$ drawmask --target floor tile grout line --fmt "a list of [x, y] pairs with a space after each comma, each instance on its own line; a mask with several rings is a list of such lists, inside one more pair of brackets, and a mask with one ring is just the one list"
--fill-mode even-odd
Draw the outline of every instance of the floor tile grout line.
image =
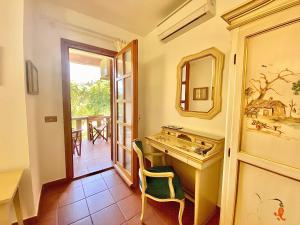
[[[121, 202], [125, 199], [130, 197], [136, 194], [140, 197], [140, 193], [133, 191], [128, 195], [117, 200], [113, 197], [112, 192], [113, 194], [112, 189], [114, 188], [122, 185], [122, 183], [115, 183], [109, 188], [108, 188], [102, 173], [98, 173], [99, 177], [95, 180], [86, 183], [86, 184], [90, 183], [95, 182], [102, 179], [106, 188], [107, 189], [94, 193], [87, 197], [86, 194], [82, 180], [83, 179], [78, 179], [78, 184], [74, 185], [71, 186], [72, 189], [80, 188], [80, 186], [81, 186], [83, 190], [84, 198], [77, 200], [71, 203], [65, 204], [67, 205], [60, 206], [56, 204], [54, 209], [53, 210], [56, 216], [52, 219], [56, 221], [56, 225], [58, 225], [59, 220], [58, 219], [58, 213], [60, 209], [64, 207], [75, 203], [79, 201], [83, 201], [83, 199], [85, 199], [88, 211], [88, 216], [83, 217], [80, 219], [73, 222], [71, 223], [75, 223], [88, 217], [90, 217], [91, 221], [89, 221], [93, 224], [95, 224], [93, 219], [92, 218], [93, 215], [98, 213], [106, 209], [115, 205], [120, 211], [124, 218], [124, 223], [128, 222], [139, 215], [141, 213], [140, 210], [136, 213], [134, 213], [134, 215], [127, 219], [120, 206], [120, 202]], [[98, 210], [93, 213], [91, 213], [89, 205], [87, 203], [87, 199], [92, 196], [100, 193], [105, 191], [107, 190], [113, 199], [113, 203], [110, 204], [106, 206], [100, 210]], [[170, 221], [172, 224], [172, 220], [169, 221], [167, 218], [163, 219], [163, 217], [160, 217], [157, 210], [154, 210], [154, 214], [159, 217], [161, 218], [161, 219], [164, 223], [164, 225], [170, 225]], [[68, 189], [67, 187], [64, 191], [60, 191], [63, 189], [58, 189], [59, 196], [62, 196], [60, 195], [68, 192], [66, 190], [70, 191], [69, 190], [67, 185]], [[112, 177], [116, 175], [115, 173], [109, 173], [106, 175]], [[125, 211], [126, 207], [121, 206], [123, 207]], [[149, 203], [148, 201], [148, 204], [153, 205]]]
[[106, 188], [106, 189], [93, 194], [89, 196], [85, 197], [86, 199], [98, 194], [108, 190], [108, 188]]
[[94, 221], [91, 214], [88, 216], [90, 216], [92, 223], [92, 225], [94, 225]]
[[[117, 202], [116, 203], [121, 201], [126, 198], [134, 194], [134, 192], [132, 192], [132, 193], [126, 196], [125, 196], [122, 198], [118, 200], [113, 199]], [[114, 198], [114, 197], [111, 191], [111, 188], [108, 189], [113, 198]]]
[[91, 211], [88, 204], [87, 199], [86, 198], [85, 200], [89, 214], [90, 217], [91, 215]]
[[98, 180], [101, 180], [103, 178], [97, 178], [97, 179], [90, 181], [86, 181], [88, 182], [83, 183], [83, 185], [95, 182]]
[[68, 206], [83, 200], [87, 198], [84, 198], [86, 197], [79, 199], [73, 202], [65, 204], [61, 206], [58, 205], [58, 209], [60, 209], [66, 206]]
[[[121, 185], [121, 183], [117, 183], [112, 186], [109, 188], [107, 184], [103, 175], [104, 174], [99, 173], [100, 177], [95, 180], [85, 183], [86, 184], [90, 183], [95, 182], [102, 179], [106, 189], [93, 194], [89, 196], [86, 196], [86, 192], [84, 187], [84, 183], [83, 183], [81, 178], [79, 181], [79, 185], [77, 186], [71, 187], [75, 189], [81, 187], [83, 191], [84, 197], [75, 201], [61, 206], [58, 204], [57, 203], [56, 210], [56, 214], [58, 214], [58, 211], [59, 209], [64, 207], [75, 203], [81, 201], [85, 200], [89, 212], [89, 216], [105, 209], [106, 208], [111, 206], [115, 204], [120, 209], [120, 208], [117, 203], [128, 197], [129, 197], [135, 193], [130, 193], [129, 195], [117, 200], [113, 198], [110, 188], [111, 189], [117, 186]], [[113, 203], [110, 204], [102, 209], [95, 212], [91, 214], [90, 208], [89, 207], [87, 203], [87, 198], [92, 197], [92, 196], [100, 193], [105, 191], [107, 190], [108, 192], [111, 196], [113, 200]], [[112, 177], [116, 175], [113, 173], [106, 176], [110, 176]], [[122, 214], [126, 220], [126, 218], [125, 215], [122, 212]], [[62, 194], [67, 193], [67, 192], [62, 191]], [[56, 218], [58, 219], [58, 215]], [[119, 211], [123, 212], [122, 211], [122, 210]]]
[[[88, 216], [81, 218], [73, 222], [68, 224], [69, 225], [71, 225], [79, 221], [87, 218], [91, 216], [89, 214]], [[58, 225], [60, 225], [59, 223]], [[92, 220], [92, 219], [91, 218], [91, 220]]]
[[[58, 204], [57, 209], [62, 208], [64, 207], [72, 204], [82, 200], [85, 199], [86, 199], [100, 193], [108, 190], [109, 192], [109, 189], [105, 182], [104, 183], [106, 187], [106, 189], [92, 194], [93, 195], [87, 196], [86, 196], [85, 192], [84, 187], [82, 187], [84, 194], [84, 198], [79, 199], [73, 202], [68, 203], [60, 206], [58, 202]], [[117, 202], [113, 197], [112, 195], [113, 200], [116, 202]], [[92, 183], [91, 181], [90, 183]], [[77, 186], [76, 188], [78, 188]]]
[[113, 205], [117, 205], [117, 202], [114, 202], [110, 204], [101, 209], [96, 211], [89, 215], [91, 216], [102, 211], [107, 208]]
[[[120, 207], [118, 203], [117, 206], [121, 212], [124, 217], [126, 221], [128, 221], [133, 218], [133, 217], [127, 220], [127, 219], [123, 211]], [[135, 216], [136, 216], [136, 215], [135, 214]]]

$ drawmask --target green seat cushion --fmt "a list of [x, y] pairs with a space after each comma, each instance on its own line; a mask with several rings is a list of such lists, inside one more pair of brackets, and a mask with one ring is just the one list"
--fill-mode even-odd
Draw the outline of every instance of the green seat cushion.
[[[146, 191], [146, 193], [157, 198], [163, 199], [170, 198], [170, 194], [168, 182], [168, 178], [167, 178], [146, 177], [147, 186]], [[159, 166], [155, 167], [152, 167], [148, 169], [146, 169], [150, 172], [158, 173], [167, 172], [174, 172], [173, 183], [175, 194], [175, 198], [180, 200], [184, 198], [184, 194], [183, 190], [181, 186], [179, 177], [175, 172], [173, 168], [169, 166]]]
[[143, 154], [143, 145], [141, 140], [136, 140], [134, 141], [137, 146], [142, 152]]

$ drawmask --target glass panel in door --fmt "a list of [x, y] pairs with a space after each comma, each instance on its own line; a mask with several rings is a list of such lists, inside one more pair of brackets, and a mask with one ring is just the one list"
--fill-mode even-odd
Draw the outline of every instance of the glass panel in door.
[[133, 41], [118, 53], [115, 59], [115, 80], [114, 84], [115, 96], [114, 100], [115, 124], [115, 129], [117, 134], [115, 138], [116, 143], [115, 148], [116, 161], [115, 168], [128, 185], [137, 185], [137, 159], [131, 144], [133, 139], [137, 138], [137, 122], [138, 122], [137, 105], [137, 41]]

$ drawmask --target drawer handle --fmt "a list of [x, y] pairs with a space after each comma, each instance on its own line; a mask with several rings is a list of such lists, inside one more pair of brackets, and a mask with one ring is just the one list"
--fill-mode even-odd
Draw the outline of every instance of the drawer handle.
[[168, 150], [165, 150], [165, 153], [168, 153]]

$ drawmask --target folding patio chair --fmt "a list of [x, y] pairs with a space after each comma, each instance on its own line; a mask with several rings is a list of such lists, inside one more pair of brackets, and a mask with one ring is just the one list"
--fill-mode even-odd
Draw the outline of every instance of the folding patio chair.
[[82, 136], [82, 130], [72, 130], [72, 149], [74, 155], [75, 153], [75, 149], [76, 151], [78, 156], [81, 156], [81, 152]]
[[93, 141], [92, 139], [93, 145], [97, 139], [98, 137], [99, 139], [99, 137], [104, 139], [107, 143], [108, 139], [107, 134], [108, 124], [108, 123], [105, 121], [103, 124], [98, 127], [94, 127], [95, 134], [93, 136]]

